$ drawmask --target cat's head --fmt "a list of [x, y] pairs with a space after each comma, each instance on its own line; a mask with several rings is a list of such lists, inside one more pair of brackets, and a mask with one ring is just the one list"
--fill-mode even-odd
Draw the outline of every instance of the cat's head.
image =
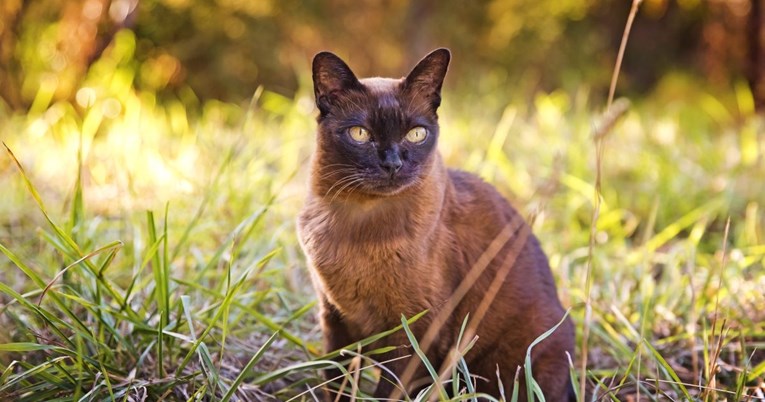
[[318, 53], [313, 60], [313, 77], [316, 102], [319, 110], [317, 148], [314, 164], [314, 182], [326, 196], [334, 197], [340, 194], [359, 194], [371, 196], [385, 196], [397, 194], [421, 181], [435, 159], [437, 139], [439, 132], [437, 110], [441, 101], [440, 92], [450, 59], [450, 51], [442, 48], [434, 51], [421, 60], [407, 76], [399, 79], [381, 78], [357, 79], [347, 64], [334, 54], [327, 52]]

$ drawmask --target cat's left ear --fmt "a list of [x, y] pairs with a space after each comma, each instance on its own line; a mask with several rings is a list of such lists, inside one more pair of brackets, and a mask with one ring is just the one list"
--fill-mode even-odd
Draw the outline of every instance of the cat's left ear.
[[441, 98], [440, 94], [443, 82], [447, 71], [451, 56], [450, 51], [445, 48], [440, 48], [435, 50], [423, 58], [413, 69], [408, 75], [405, 80], [405, 86], [409, 91], [416, 96], [427, 96], [435, 110], [440, 104]]

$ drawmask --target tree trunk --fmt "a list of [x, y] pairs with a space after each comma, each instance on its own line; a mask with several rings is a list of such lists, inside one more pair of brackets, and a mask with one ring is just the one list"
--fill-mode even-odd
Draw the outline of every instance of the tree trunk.
[[748, 44], [748, 79], [755, 103], [756, 110], [761, 112], [765, 110], [765, 0], [750, 0], [751, 2], [747, 32]]
[[20, 73], [21, 69], [16, 56], [16, 45], [21, 34], [20, 23], [23, 17], [28, 2], [22, 1], [19, 3], [10, 2], [0, 7], [0, 10], [6, 15], [0, 15], [0, 57], [0, 103], [4, 102], [13, 110], [18, 110], [25, 107], [21, 94], [21, 78]]
[[411, 1], [408, 7], [404, 28], [405, 34], [403, 41], [405, 48], [405, 65], [412, 66], [426, 55], [432, 45], [429, 40], [428, 32], [432, 31], [432, 27], [428, 27], [429, 17], [433, 15], [434, 2], [430, 0]]

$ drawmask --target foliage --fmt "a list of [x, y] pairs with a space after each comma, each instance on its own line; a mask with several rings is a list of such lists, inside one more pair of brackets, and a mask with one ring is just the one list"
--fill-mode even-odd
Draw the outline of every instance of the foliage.
[[[33, 1], [5, 0], [0, 9], [0, 98], [15, 110], [28, 108], [38, 95], [73, 101], [82, 79], [122, 29], [135, 32], [135, 84], [139, 89], [174, 96], [190, 87], [199, 98], [242, 102], [259, 84], [290, 97], [300, 86], [300, 73], [307, 69], [310, 56], [321, 50], [334, 50], [363, 74], [398, 74], [436, 46], [449, 46], [457, 56], [451, 70], [470, 77], [489, 75], [502, 76], [520, 97], [561, 87], [573, 90], [584, 82], [598, 90], [607, 84], [619, 36], [629, 5], [627, 1], [599, 0], [484, 0], [480, 1], [434, 0], [359, 1], [231, 0], [39, 0]], [[702, 74], [722, 89], [743, 75], [745, 68], [744, 16], [739, 10], [744, 2], [721, 5], [694, 0], [645, 0], [645, 16], [637, 25], [625, 65], [624, 90], [644, 93], [668, 71], [679, 70]], [[446, 83], [462, 91], [471, 86], [452, 79]]]

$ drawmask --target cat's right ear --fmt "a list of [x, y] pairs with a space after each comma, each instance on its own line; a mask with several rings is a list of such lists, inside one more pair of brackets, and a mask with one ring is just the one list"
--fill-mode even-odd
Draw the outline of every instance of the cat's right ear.
[[343, 92], [354, 89], [360, 89], [361, 85], [351, 70], [346, 63], [333, 53], [327, 52], [321, 52], [314, 57], [312, 65], [312, 71], [316, 103], [322, 115], [327, 114], [337, 96]]

